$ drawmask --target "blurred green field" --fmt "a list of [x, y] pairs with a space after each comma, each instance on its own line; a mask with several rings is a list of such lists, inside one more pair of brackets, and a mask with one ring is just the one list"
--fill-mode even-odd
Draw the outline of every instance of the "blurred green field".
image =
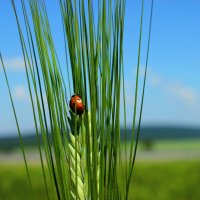
[[[129, 199], [138, 200], [196, 200], [200, 199], [200, 192], [199, 188], [200, 184], [200, 161], [185, 161], [157, 162], [153, 161], [147, 162], [136, 162], [133, 178], [131, 183], [131, 187]], [[42, 182], [42, 177], [40, 167], [36, 165], [31, 166], [31, 176], [34, 190], [33, 194], [30, 193], [28, 187], [27, 178], [24, 170], [24, 166], [20, 164], [16, 165], [0, 164], [0, 200], [19, 200], [46, 199], [44, 185]], [[51, 195], [51, 199], [55, 199], [53, 192], [49, 186], [49, 188]]]
[[[162, 140], [152, 141], [152, 148], [155, 150], [200, 150], [200, 139], [174, 139], [172, 140]], [[141, 143], [140, 146], [142, 148], [146, 147], [145, 146], [145, 143]]]

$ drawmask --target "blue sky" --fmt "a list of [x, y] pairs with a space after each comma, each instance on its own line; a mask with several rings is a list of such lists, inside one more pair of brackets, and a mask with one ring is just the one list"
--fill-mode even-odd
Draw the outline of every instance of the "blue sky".
[[[145, 97], [142, 125], [169, 125], [200, 126], [200, 83], [199, 79], [200, 69], [200, 28], [199, 24], [200, 14], [199, 9], [200, 5], [200, 1], [192, 0], [154, 0], [154, 9], [151, 46], [150, 52], [149, 67]], [[0, 1], [0, 50], [4, 58], [18, 115], [21, 127], [23, 131], [33, 130], [33, 123], [30, 104], [29, 100], [21, 49], [17, 28], [12, 8], [10, 2]], [[137, 61], [138, 38], [141, 4], [141, 0], [127, 0], [125, 24], [124, 47], [124, 58], [125, 74], [127, 97], [127, 115], [128, 123], [131, 123], [132, 116], [134, 85], [134, 78]], [[7, 134], [17, 131], [2, 70], [0, 68], [0, 89], [1, 93], [0, 100], [0, 135]], [[53, 0], [47, 6], [52, 27], [53, 35], [60, 60], [64, 59], [64, 50], [62, 30], [59, 9], [57, 1]], [[145, 6], [144, 27], [142, 48], [141, 69], [140, 79], [142, 80], [145, 61], [145, 56], [150, 5], [150, 0], [145, 0]], [[17, 6], [19, 9], [18, 1], [16, 1]]]

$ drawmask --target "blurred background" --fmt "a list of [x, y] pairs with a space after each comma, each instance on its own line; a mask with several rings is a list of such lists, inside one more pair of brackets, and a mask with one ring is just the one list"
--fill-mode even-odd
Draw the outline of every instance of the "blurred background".
[[[199, 79], [200, 69], [200, 28], [199, 24], [200, 14], [199, 10], [200, 1], [181, 0], [171, 1], [157, 0], [154, 5], [152, 33], [148, 73], [142, 119], [140, 140], [133, 177], [130, 199], [179, 200], [200, 199], [200, 125], [200, 83]], [[39, 156], [37, 151], [32, 112], [26, 80], [24, 64], [14, 13], [10, 2], [0, 1], [0, 50], [4, 59], [9, 79], [19, 121], [31, 166], [35, 191], [42, 197], [45, 193], [44, 186], [37, 184], [40, 179]], [[20, 151], [17, 130], [2, 69], [0, 66], [0, 192], [0, 199], [29, 199], [28, 190], [22, 155]], [[127, 0], [124, 39], [124, 58], [125, 76], [127, 127], [131, 127], [132, 121], [134, 98], [135, 77], [137, 62], [138, 45], [141, 4], [140, 0], [133, 1]], [[59, 6], [58, 1], [46, 2], [52, 27], [52, 32], [61, 64], [64, 70], [65, 61], [61, 17], [59, 13]], [[144, 76], [144, 72], [150, 10], [150, 1], [145, 1], [144, 13], [143, 36], [140, 69], [140, 90]], [[16, 2], [19, 15], [22, 19], [20, 3]], [[98, 9], [95, 1], [94, 2], [94, 11]], [[123, 122], [123, 108], [120, 116]], [[120, 125], [123, 133], [123, 124]]]

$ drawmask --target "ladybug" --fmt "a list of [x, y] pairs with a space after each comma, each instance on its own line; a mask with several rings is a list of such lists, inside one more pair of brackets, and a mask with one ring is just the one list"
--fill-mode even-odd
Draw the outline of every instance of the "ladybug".
[[82, 115], [84, 111], [84, 109], [85, 107], [81, 98], [79, 95], [72, 95], [72, 96], [69, 103], [70, 108], [74, 113], [75, 111], [77, 115]]

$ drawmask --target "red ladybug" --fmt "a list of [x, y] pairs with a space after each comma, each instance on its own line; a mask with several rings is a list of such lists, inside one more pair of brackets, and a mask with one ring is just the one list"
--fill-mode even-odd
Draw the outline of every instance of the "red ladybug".
[[82, 100], [80, 96], [78, 95], [73, 95], [70, 100], [69, 105], [70, 105], [70, 109], [74, 112], [76, 111], [77, 116], [78, 115], [82, 115], [84, 111], [84, 105]]

